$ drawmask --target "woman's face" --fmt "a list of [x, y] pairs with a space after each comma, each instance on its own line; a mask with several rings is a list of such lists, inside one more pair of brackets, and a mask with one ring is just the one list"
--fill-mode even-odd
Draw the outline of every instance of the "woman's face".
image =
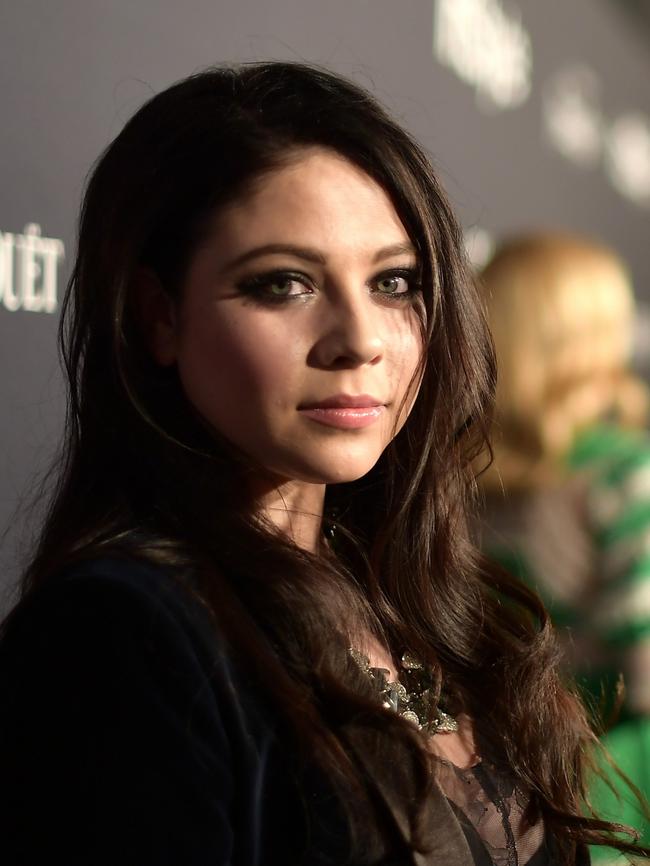
[[293, 161], [264, 176], [249, 194], [217, 213], [209, 234], [194, 254], [166, 339], [159, 340], [158, 360], [175, 364], [188, 399], [214, 428], [275, 478], [320, 483], [349, 482], [370, 471], [405, 419], [416, 395], [415, 380], [422, 349], [418, 310], [421, 306], [415, 254], [407, 234], [385, 191], [364, 172], [331, 150], [305, 149]]

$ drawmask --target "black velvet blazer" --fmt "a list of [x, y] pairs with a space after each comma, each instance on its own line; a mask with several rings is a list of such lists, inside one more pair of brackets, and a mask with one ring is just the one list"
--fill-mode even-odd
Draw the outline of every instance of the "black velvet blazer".
[[[106, 559], [84, 563], [46, 585], [11, 615], [0, 643], [0, 862], [6, 866], [41, 866], [52, 863], [80, 866], [258, 866], [269, 864], [332, 866], [349, 862], [347, 828], [331, 789], [319, 773], [301, 767], [276, 717], [221, 645], [205, 609], [165, 571], [133, 560]], [[382, 863], [469, 866], [475, 862], [460, 824], [439, 789], [430, 804], [435, 851], [425, 857], [390, 857]]]

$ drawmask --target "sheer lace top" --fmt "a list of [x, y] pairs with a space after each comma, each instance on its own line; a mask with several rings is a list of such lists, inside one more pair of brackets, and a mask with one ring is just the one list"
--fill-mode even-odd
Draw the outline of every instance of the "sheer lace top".
[[[438, 782], [458, 819], [466, 838], [476, 866], [557, 866], [557, 860], [553, 855], [541, 819], [531, 825], [525, 818], [529, 795], [519, 787], [511, 774], [499, 768], [484, 756], [478, 759], [473, 722], [468, 716], [461, 712], [451, 717], [457, 728], [452, 732], [431, 734], [430, 747]], [[371, 636], [366, 635], [362, 645], [363, 651], [351, 650], [352, 657], [380, 689], [384, 699], [399, 688], [407, 695], [405, 685], [399, 685], [399, 674], [386, 650]], [[462, 762], [468, 769], [462, 769], [453, 761]]]
[[479, 763], [467, 769], [460, 769], [446, 759], [435, 758], [438, 782], [456, 814], [467, 839], [476, 866], [553, 866], [556, 862], [545, 841], [543, 821], [530, 825], [524, 817], [529, 797], [517, 787], [513, 780], [485, 761]]

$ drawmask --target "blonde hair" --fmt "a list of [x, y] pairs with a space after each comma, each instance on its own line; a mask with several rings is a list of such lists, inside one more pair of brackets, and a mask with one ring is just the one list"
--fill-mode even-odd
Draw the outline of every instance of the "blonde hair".
[[479, 277], [495, 345], [498, 363], [498, 381], [493, 435], [494, 462], [482, 478], [485, 486], [531, 487], [554, 482], [561, 477], [563, 461], [578, 432], [591, 424], [608, 419], [627, 426], [640, 426], [645, 420], [649, 402], [646, 387], [629, 371], [635, 306], [631, 283], [623, 263], [611, 250], [592, 241], [564, 234], [539, 234], [513, 239], [502, 245]]

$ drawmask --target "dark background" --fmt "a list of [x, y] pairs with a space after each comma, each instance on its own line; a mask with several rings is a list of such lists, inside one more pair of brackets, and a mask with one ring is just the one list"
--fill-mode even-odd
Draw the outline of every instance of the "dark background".
[[[85, 178], [94, 160], [134, 111], [153, 94], [178, 79], [214, 63], [267, 59], [305, 60], [327, 66], [370, 88], [430, 150], [467, 231], [469, 251], [479, 262], [502, 234], [537, 227], [564, 227], [595, 235], [617, 248], [628, 261], [640, 299], [650, 301], [650, 3], [621, 0], [329, 0], [186, 0], [24, 0], [2, 5], [0, 21], [0, 274], [7, 260], [6, 234], [23, 235], [26, 224], [38, 224], [44, 237], [62, 240], [66, 257], [58, 266], [58, 303], [74, 256], [76, 213]], [[0, 556], [0, 584], [8, 601], [21, 556], [29, 555], [31, 530], [38, 520], [38, 502], [31, 516], [25, 509], [30, 489], [57, 447], [64, 407], [55, 340], [58, 313], [26, 309], [17, 257], [12, 299], [0, 277], [0, 527], [7, 529]], [[455, 35], [434, 49], [434, 20], [445, 13]]]

